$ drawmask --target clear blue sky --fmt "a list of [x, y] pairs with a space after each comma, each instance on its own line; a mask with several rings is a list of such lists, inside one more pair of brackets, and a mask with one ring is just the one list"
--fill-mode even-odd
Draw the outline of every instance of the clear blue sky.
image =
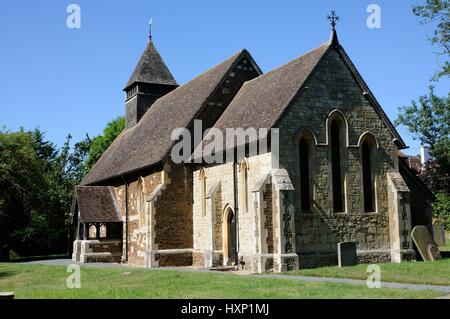
[[[47, 132], [47, 138], [60, 146], [69, 132], [77, 142], [87, 133], [92, 136], [100, 133], [108, 121], [124, 113], [124, 94], [122, 90], [147, 43], [148, 19], [153, 17], [153, 41], [178, 82], [182, 84], [243, 48], [248, 49], [264, 72], [287, 62], [328, 40], [330, 29], [326, 16], [332, 8], [342, 17], [337, 29], [342, 44], [391, 119], [395, 120], [398, 106], [407, 105], [410, 101], [427, 92], [429, 80], [439, 65], [427, 38], [432, 32], [431, 26], [419, 25], [419, 19], [412, 14], [411, 6], [425, 1], [360, 0], [270, 1], [219, 1], [203, 0], [151, 1], [59, 0], [37, 1], [10, 0], [1, 2], [0, 19], [0, 95], [0, 125], [15, 130], [22, 126], [27, 129], [38, 127]], [[373, 2], [381, 6], [382, 29], [368, 29], [366, 7]], [[66, 8], [71, 2], [81, 6], [81, 29], [68, 29]], [[410, 138], [403, 128], [400, 132], [411, 147], [410, 153], [417, 154], [419, 145]], [[447, 94], [449, 84], [447, 80], [438, 84], [437, 93]]]

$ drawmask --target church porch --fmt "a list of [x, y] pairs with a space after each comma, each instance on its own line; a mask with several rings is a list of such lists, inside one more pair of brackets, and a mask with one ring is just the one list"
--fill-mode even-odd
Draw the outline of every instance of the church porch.
[[112, 187], [95, 186], [97, 187], [76, 187], [74, 202], [72, 209], [72, 222], [74, 226], [74, 237], [72, 257], [73, 261], [82, 263], [97, 262], [113, 262], [117, 263], [121, 261], [122, 253], [122, 222], [119, 212], [115, 189]]

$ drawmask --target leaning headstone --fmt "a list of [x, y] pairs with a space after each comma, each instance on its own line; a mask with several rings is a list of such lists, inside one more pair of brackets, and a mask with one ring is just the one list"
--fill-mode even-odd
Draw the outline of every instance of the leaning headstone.
[[412, 231], [411, 236], [422, 258], [427, 261], [431, 260], [432, 261], [442, 259], [439, 251], [432, 237], [425, 226], [415, 226]]
[[10, 260], [12, 260], [20, 258], [20, 257], [15, 251], [11, 249], [10, 252]]
[[0, 292], [0, 300], [7, 299], [14, 299], [14, 292]]
[[356, 243], [354, 242], [341, 242], [339, 243], [338, 244], [338, 263], [339, 267], [353, 266], [357, 265], [357, 258]]
[[445, 229], [443, 225], [437, 220], [436, 219], [433, 223], [433, 235], [435, 242], [437, 246], [445, 246], [446, 239], [445, 236]]

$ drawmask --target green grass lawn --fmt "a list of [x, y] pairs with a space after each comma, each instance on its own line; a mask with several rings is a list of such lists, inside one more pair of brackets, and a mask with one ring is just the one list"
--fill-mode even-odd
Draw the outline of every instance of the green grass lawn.
[[[450, 285], [450, 259], [443, 259], [443, 260], [431, 262], [406, 262], [398, 264], [391, 263], [379, 264], [381, 268], [381, 280], [385, 282], [411, 283], [418, 284], [445, 285]], [[361, 279], [367, 280], [368, 275], [366, 271], [368, 265], [361, 264], [353, 267], [338, 268], [337, 266], [312, 269], [304, 269], [286, 274], [293, 275], [313, 276], [326, 277]]]
[[82, 265], [81, 272], [81, 289], [70, 289], [66, 287], [66, 279], [69, 274], [64, 266], [51, 266], [5, 263], [0, 263], [0, 291], [13, 291], [17, 298], [251, 298], [391, 298], [434, 298], [443, 293], [429, 291], [418, 291], [382, 288], [378, 289], [370, 289], [363, 285], [358, 285], [327, 283], [313, 283], [282, 279], [264, 278], [247, 275], [238, 276], [229, 274], [198, 272], [186, 272], [166, 270], [152, 270], [129, 268], [96, 268]]

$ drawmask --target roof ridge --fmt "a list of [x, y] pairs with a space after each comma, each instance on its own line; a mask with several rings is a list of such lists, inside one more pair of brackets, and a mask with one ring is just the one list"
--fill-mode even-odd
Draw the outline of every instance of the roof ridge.
[[[162, 103], [167, 99], [168, 99], [173, 95], [175, 94], [184, 87], [190, 83], [207, 74], [213, 71], [227, 62], [231, 60], [234, 60], [233, 64], [234, 64], [236, 59], [242, 54], [243, 54], [245, 49], [242, 50], [221, 62], [211, 67], [202, 73], [196, 76], [184, 84], [179, 86], [175, 89], [166, 94], [155, 101], [153, 106], [157, 106], [157, 103]], [[140, 120], [136, 125], [129, 129], [130, 130], [131, 130], [138, 127], [138, 126], [144, 122], [144, 121]], [[224, 74], [224, 75], [219, 82], [219, 83], [223, 83], [222, 82], [229, 70]], [[154, 107], [149, 109], [150, 110], [148, 111], [156, 109]]]
[[225, 79], [235, 64], [244, 54], [248, 54], [247, 50], [243, 49], [202, 73], [155, 101], [142, 118], [135, 126], [124, 131], [116, 138], [81, 182], [82, 186], [113, 179], [154, 165], [165, 159], [173, 143], [170, 138], [170, 132], [175, 128], [189, 126], [211, 96]]
[[[218, 120], [214, 125], [215, 128], [222, 129], [229, 127], [244, 127], [272, 128], [286, 108], [315, 71], [317, 66], [326, 54], [333, 48], [333, 41], [327, 41], [292, 60], [254, 79], [245, 82], [230, 104]], [[254, 114], [256, 110], [259, 115], [258, 120], [254, 120]]]
[[295, 62], [309, 54], [314, 52], [314, 51], [318, 50], [327, 45], [330, 46], [332, 45], [332, 41], [329, 40], [314, 48], [309, 50], [306, 52], [295, 58], [276, 67], [267, 72], [262, 74], [259, 76], [255, 78], [245, 82], [244, 85], [251, 82], [265, 77], [270, 75], [279, 70]]
[[[168, 93], [157, 99], [154, 103], [156, 103], [159, 101], [163, 101], [171, 96], [171, 95], [176, 94], [176, 91], [178, 91], [190, 83], [196, 80], [202, 76], [203, 76], [209, 72], [213, 71], [216, 68], [220, 66], [235, 57], [236, 59], [240, 54], [244, 53], [245, 48], [237, 53], [221, 62], [211, 67], [205, 71], [199, 74], [185, 83], [179, 86], [173, 90]], [[139, 125], [142, 121], [139, 121], [136, 125], [131, 128], [130, 129], [134, 128]]]
[[231, 56], [227, 58], [221, 62], [216, 64], [200, 74], [196, 76], [184, 84], [180, 86], [180, 87], [187, 84], [192, 81], [193, 81], [199, 77], [207, 73], [220, 66], [228, 61], [238, 59], [236, 58], [245, 52], [249, 52], [245, 49], [241, 49], [241, 50], [235, 53]]

